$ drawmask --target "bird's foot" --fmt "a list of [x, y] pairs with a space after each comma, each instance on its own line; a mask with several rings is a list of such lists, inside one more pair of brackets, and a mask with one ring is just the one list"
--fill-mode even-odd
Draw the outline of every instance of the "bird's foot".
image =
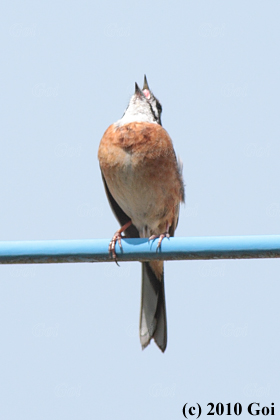
[[121, 239], [123, 238], [122, 233], [124, 231], [132, 224], [131, 220], [128, 222], [118, 230], [116, 232], [113, 236], [109, 244], [109, 253], [115, 261], [118, 266], [117, 257], [115, 250], [116, 242], [118, 242], [120, 248], [122, 248]]
[[167, 223], [166, 228], [166, 232], [163, 233], [159, 235], [153, 235], [149, 237], [149, 241], [154, 240], [158, 238], [159, 238], [158, 243], [156, 250], [158, 250], [160, 247], [163, 239], [166, 237], [166, 238], [170, 238], [169, 230], [169, 226]]

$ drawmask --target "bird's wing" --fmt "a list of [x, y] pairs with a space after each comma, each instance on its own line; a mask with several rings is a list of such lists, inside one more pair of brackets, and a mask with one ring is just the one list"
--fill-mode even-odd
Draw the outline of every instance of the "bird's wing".
[[[104, 176], [102, 172], [101, 170], [101, 172], [103, 181], [107, 197], [108, 200], [111, 208], [115, 216], [119, 222], [121, 226], [124, 226], [128, 221], [129, 223], [130, 219], [117, 203], [110, 192]], [[138, 229], [132, 224], [125, 231], [125, 233], [126, 237], [133, 238], [138, 238], [140, 237]]]

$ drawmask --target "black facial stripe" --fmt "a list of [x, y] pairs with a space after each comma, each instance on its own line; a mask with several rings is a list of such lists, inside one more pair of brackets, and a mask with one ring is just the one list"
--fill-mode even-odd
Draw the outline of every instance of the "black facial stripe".
[[153, 115], [155, 120], [157, 121], [158, 120], [154, 111], [150, 103], [151, 102], [148, 102], [150, 107], [150, 109]]
[[162, 111], [162, 107], [158, 101], [156, 101], [156, 106], [159, 113], [159, 115]]

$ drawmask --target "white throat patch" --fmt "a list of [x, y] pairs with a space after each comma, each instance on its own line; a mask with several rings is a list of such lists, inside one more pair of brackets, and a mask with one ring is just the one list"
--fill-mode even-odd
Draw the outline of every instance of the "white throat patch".
[[117, 126], [121, 126], [133, 122], [146, 122], [158, 124], [157, 123], [154, 116], [149, 104], [146, 100], [146, 98], [140, 98], [136, 95], [133, 95], [130, 101], [129, 105], [122, 118], [118, 120], [115, 124]]

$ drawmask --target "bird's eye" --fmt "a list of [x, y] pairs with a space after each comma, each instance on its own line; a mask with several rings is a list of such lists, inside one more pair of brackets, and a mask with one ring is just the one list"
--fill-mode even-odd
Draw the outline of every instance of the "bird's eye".
[[157, 108], [157, 109], [160, 115], [162, 112], [162, 108], [161, 104], [157, 102], [157, 106], [156, 104]]

